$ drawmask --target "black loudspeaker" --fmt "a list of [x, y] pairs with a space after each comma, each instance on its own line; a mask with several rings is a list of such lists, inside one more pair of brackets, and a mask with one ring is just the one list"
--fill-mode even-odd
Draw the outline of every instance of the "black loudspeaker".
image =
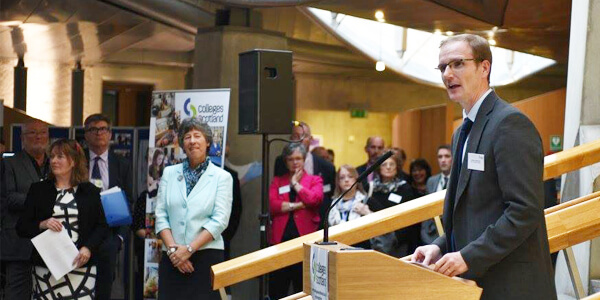
[[239, 53], [239, 134], [281, 134], [290, 133], [293, 114], [293, 88], [292, 65], [292, 51], [287, 51], [255, 49], [251, 51]]

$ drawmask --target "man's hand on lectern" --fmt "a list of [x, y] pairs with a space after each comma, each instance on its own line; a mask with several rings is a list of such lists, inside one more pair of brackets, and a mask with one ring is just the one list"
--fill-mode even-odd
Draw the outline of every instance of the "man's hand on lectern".
[[441, 257], [441, 252], [440, 248], [436, 245], [428, 245], [422, 246], [417, 248], [411, 258], [411, 261], [415, 262], [419, 262], [427, 266], [431, 264], [436, 263]]
[[442, 257], [439, 261], [436, 262], [434, 271], [438, 272], [451, 277], [459, 275], [465, 273], [468, 269], [468, 267], [462, 256], [460, 252], [451, 252], [453, 253], [448, 253]]

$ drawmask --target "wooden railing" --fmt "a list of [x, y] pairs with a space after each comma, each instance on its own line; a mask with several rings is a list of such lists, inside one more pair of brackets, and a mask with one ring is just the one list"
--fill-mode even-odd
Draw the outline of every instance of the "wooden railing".
[[[442, 214], [445, 191], [441, 191], [350, 221], [330, 228], [330, 239], [347, 244], [354, 244], [382, 234], [421, 222]], [[313, 233], [230, 260], [216, 265], [212, 267], [213, 288], [217, 289], [265, 274], [302, 261], [302, 244], [321, 241], [323, 234], [321, 230]], [[596, 141], [545, 157], [544, 162], [544, 180], [556, 177], [563, 174], [592, 164], [600, 160], [600, 141]], [[561, 249], [565, 245], [573, 245], [569, 235], [555, 235], [552, 240], [549, 233], [549, 238], [553, 252]], [[584, 226], [572, 228], [572, 223], [566, 223], [555, 220], [556, 226], [564, 226], [588, 236], [594, 232], [592, 228]], [[566, 210], [575, 205], [565, 203]], [[550, 224], [548, 230], [550, 234]]]

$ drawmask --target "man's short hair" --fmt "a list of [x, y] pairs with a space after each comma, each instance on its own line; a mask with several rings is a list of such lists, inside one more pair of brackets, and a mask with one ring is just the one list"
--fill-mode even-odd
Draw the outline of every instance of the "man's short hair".
[[451, 146], [448, 144], [443, 144], [439, 146], [437, 150], [438, 153], [440, 151], [438, 150], [445, 149], [451, 152], [452, 150], [451, 151]]
[[85, 119], [84, 123], [84, 127], [87, 128], [89, 127], [91, 123], [102, 121], [106, 122], [108, 125], [108, 127], [111, 127], [111, 123], [109, 118], [105, 115], [101, 114], [92, 114]]
[[440, 48], [447, 44], [454, 42], [466, 42], [470, 47], [477, 64], [485, 60], [489, 61], [490, 65], [490, 71], [488, 75], [488, 85], [490, 81], [491, 70], [492, 64], [492, 55], [489, 43], [486, 39], [480, 36], [472, 34], [461, 34], [459, 35], [451, 36], [444, 40], [440, 44]]

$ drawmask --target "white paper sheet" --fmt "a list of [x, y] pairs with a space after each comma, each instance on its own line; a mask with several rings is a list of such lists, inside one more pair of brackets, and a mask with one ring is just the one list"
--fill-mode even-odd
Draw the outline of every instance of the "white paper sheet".
[[31, 241], [50, 271], [52, 275], [56, 280], [60, 280], [66, 274], [75, 269], [73, 262], [79, 252], [75, 245], [64, 228], [59, 232], [48, 230], [31, 239]]

